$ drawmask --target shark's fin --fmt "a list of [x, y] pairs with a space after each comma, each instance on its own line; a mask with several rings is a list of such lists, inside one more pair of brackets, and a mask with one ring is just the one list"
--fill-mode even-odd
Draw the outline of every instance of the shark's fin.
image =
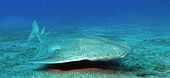
[[40, 33], [40, 35], [44, 35], [45, 33], [45, 27], [43, 27]]
[[41, 37], [41, 33], [44, 33], [45, 29], [44, 29], [40, 32], [39, 26], [36, 20], [34, 20], [32, 24], [32, 30], [30, 36], [29, 35], [28, 41], [30, 41], [35, 38], [40, 42], [42, 42]]

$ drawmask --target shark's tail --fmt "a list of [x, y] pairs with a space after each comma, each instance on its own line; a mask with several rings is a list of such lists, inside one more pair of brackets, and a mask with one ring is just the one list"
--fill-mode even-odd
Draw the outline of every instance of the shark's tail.
[[45, 33], [45, 28], [44, 26], [40, 32], [40, 30], [39, 26], [36, 20], [34, 20], [32, 24], [32, 30], [28, 39], [28, 41], [30, 41], [34, 39], [35, 39], [39, 40], [37, 41], [41, 43], [42, 41], [42, 37]]

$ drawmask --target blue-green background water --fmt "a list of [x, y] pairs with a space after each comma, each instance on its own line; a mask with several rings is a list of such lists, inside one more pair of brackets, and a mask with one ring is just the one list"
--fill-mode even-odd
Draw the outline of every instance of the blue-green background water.
[[[7, 78], [45, 78], [57, 78], [55, 77], [64, 78], [81, 78], [79, 77], [88, 78], [144, 78], [142, 77], [151, 78], [170, 78], [170, 68], [170, 30], [170, 0], [0, 0], [0, 64], [0, 77]], [[27, 59], [34, 56], [35, 54], [26, 52], [31, 52], [30, 48], [36, 46], [29, 43], [28, 45], [26, 41], [31, 31], [32, 25], [33, 20], [37, 20], [40, 26], [45, 26], [50, 36], [49, 40], [56, 39], [61, 36], [71, 36], [76, 34], [89, 36], [90, 35], [107, 38], [115, 41], [124, 43], [132, 49], [129, 52], [128, 56], [122, 59], [122, 63], [128, 68], [133, 68], [138, 70], [137, 66], [140, 70], [135, 72], [124, 70], [114, 70], [108, 73], [94, 72], [79, 72], [75, 71], [61, 72], [45, 72], [33, 71], [34, 65], [23, 65], [17, 62], [22, 62], [24, 61], [19, 59]], [[19, 54], [19, 57], [14, 55]]]
[[43, 22], [51, 22], [59, 24], [75, 24], [90, 23], [99, 24], [104, 23], [119, 24], [126, 23], [145, 24], [149, 24], [153, 25], [166, 24], [167, 26], [170, 15], [169, 7], [170, 1], [166, 0], [138, 0], [121, 0], [117, 1], [111, 0], [85, 0], [87, 1], [79, 0], [72, 0], [74, 1], [66, 0], [49, 0], [51, 1], [45, 0], [35, 0], [37, 1], [29, 0], [30, 1], [24, 0], [17, 0], [13, 1], [7, 0], [2, 0], [0, 4], [1, 13], [0, 14], [2, 22], [4, 19], [21, 21], [23, 19], [37, 19]]

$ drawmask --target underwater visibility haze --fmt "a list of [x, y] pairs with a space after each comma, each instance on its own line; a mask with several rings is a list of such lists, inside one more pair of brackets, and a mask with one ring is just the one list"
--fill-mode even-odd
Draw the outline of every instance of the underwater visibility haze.
[[0, 0], [0, 78], [170, 78], [170, 9], [170, 0]]

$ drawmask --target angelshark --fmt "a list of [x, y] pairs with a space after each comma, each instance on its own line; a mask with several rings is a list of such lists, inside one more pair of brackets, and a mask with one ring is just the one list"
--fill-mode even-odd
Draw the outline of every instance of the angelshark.
[[[49, 39], [44, 39], [45, 29], [46, 28], [42, 28], [40, 32], [40, 29], [38, 23], [35, 21], [33, 21], [32, 26], [32, 31], [28, 39], [28, 41], [35, 39], [37, 39], [40, 43], [38, 46], [36, 58], [32, 63], [47, 64], [53, 64], [71, 62], [75, 61], [88, 60], [92, 61], [101, 60], [105, 60], [120, 59], [125, 57], [130, 50], [129, 47], [126, 46], [120, 43], [115, 42], [109, 39], [104, 38], [100, 37], [90, 36], [81, 36], [81, 38], [78, 34], [78, 36], [61, 37], [61, 39], [57, 39], [48, 37], [45, 37]], [[43, 36], [43, 41], [42, 39]]]

